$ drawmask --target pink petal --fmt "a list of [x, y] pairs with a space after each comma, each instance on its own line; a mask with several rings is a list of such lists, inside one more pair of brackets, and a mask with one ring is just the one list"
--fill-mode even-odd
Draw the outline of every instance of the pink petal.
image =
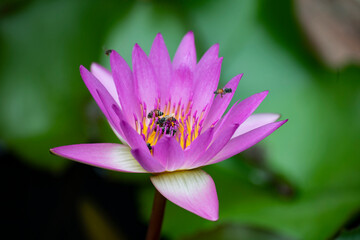
[[218, 201], [215, 184], [210, 175], [199, 169], [194, 169], [196, 170], [183, 171], [159, 174], [150, 178], [157, 190], [166, 198], [177, 205], [208, 220], [215, 221], [218, 219]]
[[147, 148], [146, 150], [142, 149], [133, 149], [132, 148], [131, 153], [134, 157], [144, 169], [151, 173], [158, 173], [163, 172], [165, 171], [165, 167], [156, 159], [151, 155], [149, 150]]
[[237, 88], [239, 82], [243, 74], [241, 74], [236, 76], [227, 83], [224, 87], [224, 88], [228, 88], [232, 89], [232, 92], [230, 93], [225, 94], [222, 98], [220, 94], [216, 96], [213, 102], [206, 118], [203, 125], [203, 129], [207, 129], [209, 127], [215, 122], [219, 120], [224, 113], [230, 102]]
[[144, 169], [145, 169], [149, 172], [161, 172], [165, 170], [165, 167], [156, 159], [151, 155], [149, 150], [142, 136], [137, 133], [127, 122], [121, 120], [120, 125], [123, 132], [127, 142], [132, 149], [133, 149], [131, 152], [133, 155]]
[[143, 137], [129, 125], [126, 121], [120, 120], [120, 126], [129, 145], [132, 149], [136, 149], [147, 150], [149, 153], [148, 147], [147, 147]]
[[95, 143], [93, 144], [82, 144], [63, 146], [54, 148], [50, 150], [53, 153], [62, 157], [74, 160], [76, 161], [94, 166], [116, 171], [127, 172], [142, 173], [146, 173], [147, 171], [141, 167], [139, 163], [133, 157], [130, 152], [130, 148], [126, 146], [120, 144], [108, 143]]
[[110, 125], [110, 126], [115, 134], [121, 142], [122, 143], [127, 146], [129, 146], [126, 141], [124, 136], [122, 132], [121, 133], [121, 134], [113, 127]]
[[99, 97], [107, 113], [107, 118], [110, 124], [118, 138], [120, 139], [122, 143], [127, 144], [126, 138], [120, 126], [120, 120], [124, 120], [124, 116], [123, 113], [110, 95], [110, 94], [105, 91], [103, 92], [98, 91], [100, 90], [96, 90]]
[[176, 140], [174, 137], [163, 136], [157, 143], [153, 148], [153, 156], [166, 168], [166, 171], [173, 171], [180, 168], [184, 163], [184, 153], [180, 145]]
[[177, 50], [173, 60], [173, 69], [177, 69], [184, 66], [188, 68], [193, 72], [195, 68], [197, 60], [196, 55], [194, 36], [193, 32], [188, 32], [183, 38]]
[[172, 69], [171, 60], [162, 35], [158, 33], [153, 42], [151, 50], [150, 49], [149, 59], [153, 67], [158, 81], [161, 100], [161, 107], [168, 101], [169, 97], [169, 85], [172, 79]]
[[144, 103], [145, 103], [149, 111], [157, 107], [159, 98], [158, 84], [156, 76], [152, 65], [148, 59], [145, 53], [138, 44], [135, 44], [132, 55], [133, 68], [134, 74], [135, 85], [135, 89], [137, 92], [139, 99]]
[[212, 143], [207, 149], [189, 168], [195, 168], [200, 167], [204, 165], [220, 152], [228, 143], [239, 125], [235, 124], [224, 129], [222, 133], [216, 138], [213, 138]]
[[184, 107], [187, 107], [188, 102], [192, 96], [193, 92], [193, 73], [188, 67], [184, 66], [179, 68], [173, 72], [173, 80], [172, 80], [170, 88], [167, 90], [170, 92], [171, 100], [172, 103], [178, 105], [181, 100], [181, 105], [184, 105]]
[[228, 126], [233, 124], [237, 124], [241, 125], [256, 109], [268, 94], [268, 91], [264, 91], [253, 95], [249, 97], [232, 107], [229, 111], [223, 118], [215, 127], [216, 129], [215, 138], [219, 135], [221, 134], [222, 130]]
[[80, 68], [80, 73], [83, 80], [89, 91], [98, 105], [105, 115], [106, 117], [106, 111], [96, 91], [98, 89], [100, 89], [104, 91], [108, 91], [106, 89], [94, 75], [88, 71], [85, 67], [81, 65]]
[[235, 132], [232, 138], [234, 138], [252, 130], [260, 127], [269, 123], [273, 123], [274, 122], [280, 118], [280, 116], [279, 114], [271, 113], [261, 113], [257, 114], [254, 114], [252, 115], [243, 122]]
[[[206, 112], [208, 112], [212, 103], [214, 97], [214, 93], [217, 89], [219, 81], [221, 69], [222, 58], [218, 59], [214, 59], [211, 54], [205, 54], [199, 63], [196, 69], [195, 73], [193, 102], [193, 106], [192, 110], [193, 112], [197, 111], [199, 114], [207, 106]], [[204, 64], [201, 63], [204, 62]]]
[[216, 62], [218, 61], [219, 57], [218, 58], [219, 52], [219, 44], [215, 44], [209, 48], [202, 57], [196, 67], [195, 75], [196, 74], [195, 79], [196, 77], [195, 81], [199, 81], [203, 80], [202, 77], [202, 75], [208, 71], [210, 65], [212, 65]]
[[195, 139], [190, 145], [184, 152], [186, 161], [184, 166], [182, 167], [183, 169], [190, 168], [193, 164], [205, 151], [208, 147], [211, 142], [212, 138], [213, 138], [214, 128], [210, 128]]
[[135, 90], [133, 76], [131, 70], [126, 62], [117, 52], [113, 50], [110, 56], [110, 62], [112, 70], [112, 74], [116, 87], [116, 88], [122, 108], [126, 110], [124, 112], [126, 119], [130, 122], [134, 121], [134, 115], [140, 118], [140, 104], [138, 100], [137, 94]]
[[234, 138], [230, 140], [226, 146], [212, 159], [206, 165], [217, 163], [227, 159], [249, 148], [259, 142], [272, 133], [281, 126], [289, 120], [284, 120], [277, 122], [268, 124], [250, 131], [244, 134]]
[[90, 68], [91, 72], [102, 84], [110, 94], [118, 105], [120, 106], [119, 97], [117, 93], [116, 88], [111, 72], [102, 66], [96, 63], [92, 63]]
[[113, 118], [109, 116], [109, 114], [100, 98], [98, 93], [102, 93], [102, 96], [107, 96], [107, 101], [113, 103], [117, 106], [117, 104], [106, 89], [94, 75], [88, 71], [85, 67], [81, 66], [80, 67], [80, 73], [85, 84], [96, 102], [106, 117], [113, 129], [115, 129], [120, 135], [122, 134], [116, 122], [113, 122]]

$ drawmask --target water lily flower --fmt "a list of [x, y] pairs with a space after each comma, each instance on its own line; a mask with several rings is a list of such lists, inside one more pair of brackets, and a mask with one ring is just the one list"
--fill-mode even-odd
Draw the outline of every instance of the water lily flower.
[[214, 181], [201, 167], [223, 161], [251, 147], [272, 133], [288, 120], [278, 121], [279, 115], [270, 113], [252, 114], [269, 92], [260, 92], [234, 104], [228, 112], [224, 114], [235, 92], [242, 75], [234, 76], [222, 89], [228, 89], [220, 94], [215, 94], [218, 88], [222, 59], [218, 57], [219, 45], [215, 44], [203, 55], [198, 63], [197, 59], [193, 32], [188, 32], [182, 40], [172, 62], [161, 34], [157, 34], [151, 48], [149, 56], [136, 43], [132, 53], [132, 70], [121, 56], [115, 50], [110, 53], [111, 72], [96, 63], [92, 64], [89, 72], [85, 67], [80, 66], [81, 76], [90, 92], [107, 119], [111, 127], [122, 143], [103, 143], [70, 145], [53, 148], [51, 152], [57, 155], [80, 162], [98, 167], [122, 172], [149, 173], [151, 181], [157, 190], [166, 198], [177, 205], [206, 219], [214, 221], [218, 219], [218, 200]]

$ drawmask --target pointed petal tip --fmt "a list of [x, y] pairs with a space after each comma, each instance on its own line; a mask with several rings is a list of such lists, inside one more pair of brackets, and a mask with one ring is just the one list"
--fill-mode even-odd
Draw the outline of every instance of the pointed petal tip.
[[[276, 121], [281, 118], [281, 114], [278, 114], [278, 113], [269, 113], [272, 114], [274, 116], [274, 118], [276, 118], [275, 122]], [[286, 119], [286, 121], [289, 119]], [[277, 116], [275, 117], [275, 116]]]
[[60, 149], [64, 146], [59, 146], [61, 147], [56, 147], [49, 149], [49, 153], [53, 155], [58, 156], [64, 158], [66, 158], [60, 154], [58, 150], [59, 149]]
[[188, 31], [184, 36], [182, 39], [182, 40], [180, 44], [182, 43], [186, 43], [184, 42], [195, 44], [195, 40], [193, 31]]
[[115, 50], [112, 49], [111, 53], [110, 54], [110, 59], [114, 58], [116, 56], [120, 54]]
[[157, 44], [164, 45], [165, 43], [164, 39], [161, 33], [159, 33], [161, 32], [157, 33], [155, 37], [153, 42], [153, 46], [152, 47]]
[[54, 150], [54, 148], [50, 149], [49, 148], [49, 153], [53, 155], [57, 155], [56, 154]]
[[51, 154], [62, 157], [64, 156], [60, 155], [59, 150], [60, 150], [65, 146], [58, 146], [60, 147], [56, 147], [49, 149], [50, 154]]
[[217, 210], [211, 213], [197, 212], [192, 212], [194, 213], [198, 215], [198, 216], [210, 221], [214, 221], [212, 222], [218, 221], [219, 217], [219, 213], [218, 208]]
[[101, 76], [100, 78], [98, 73], [97, 75], [96, 72], [103, 71], [105, 69], [102, 65], [98, 64], [100, 63], [92, 62], [90, 66], [90, 72], [97, 78], [101, 81]]
[[219, 43], [216, 43], [210, 47], [211, 51], [213, 51], [217, 53], [218, 56], [219, 50]]
[[139, 59], [145, 58], [143, 59], [148, 59], [148, 56], [146, 52], [142, 49], [138, 43], [137, 42], [134, 46], [132, 53], [132, 57], [133, 65], [136, 61], [140, 61]]
[[223, 61], [223, 57], [219, 57], [217, 60], [216, 65], [219, 69], [221, 72], [221, 66]]
[[[279, 124], [281, 121], [282, 124], [281, 125], [285, 124], [288, 120], [289, 119], [284, 119], [286, 120], [279, 121]], [[280, 118], [280, 113], [279, 116]]]
[[183, 37], [177, 49], [172, 62], [173, 64], [173, 68], [176, 69], [184, 65], [188, 67], [193, 71], [195, 68], [197, 61], [196, 52], [195, 41], [193, 32], [190, 31]]
[[125, 172], [143, 173], [148, 172], [143, 169], [130, 153], [130, 149], [125, 145], [110, 143], [91, 143], [89, 144], [79, 144], [62, 146], [50, 149], [50, 152], [58, 156], [93, 166], [116, 171]]
[[81, 74], [84, 70], [88, 70], [82, 65], [80, 65], [79, 69]]
[[261, 98], [261, 102], [266, 98], [269, 92], [269, 90], [265, 90], [265, 91], [260, 92], [253, 95], [253, 96], [257, 95], [259, 98], [260, 100]]
[[274, 123], [281, 118], [280, 114], [274, 113], [258, 113], [256, 114], [252, 114], [245, 122], [241, 124], [234, 134], [232, 138], [239, 136], [257, 128], [258, 128], [270, 123]]
[[52, 155], [64, 158], [58, 151], [59, 150], [57, 149], [61, 147], [55, 147], [56, 148], [49, 149], [49, 153]]
[[[271, 133], [278, 129], [279, 128], [287, 122], [288, 122], [288, 119], [284, 119], [286, 120], [277, 121], [272, 123], [267, 124], [267, 125], [275, 127], [274, 128], [274, 129]], [[266, 125], [262, 126], [265, 127]], [[279, 116], [280, 118], [280, 115]]]
[[142, 50], [138, 43], [135, 43], [134, 47], [133, 48], [133, 53], [136, 51]]
[[191, 30], [187, 32], [185, 36], [194, 37], [194, 32]]
[[219, 217], [217, 213], [216, 215], [213, 216], [203, 217], [208, 220], [212, 221], [216, 222], [214, 221], [218, 221]]
[[204, 55], [204, 56], [207, 55], [207, 57], [211, 56], [209, 57], [214, 58], [220, 60], [219, 56], [218, 58], [219, 54], [219, 45], [220, 44], [216, 43], [210, 47]]
[[87, 79], [88, 74], [91, 74], [92, 75], [90, 71], [85, 67], [82, 65], [80, 65], [79, 70], [80, 70], [80, 74], [84, 81], [85, 79], [86, 77]]
[[155, 38], [158, 38], [163, 39], [163, 37], [161, 33], [162, 32], [159, 32], [157, 33]]
[[[235, 81], [239, 82], [243, 76], [243, 73], [239, 74], [234, 77], [236, 80]], [[237, 85], [236, 86], [237, 88]]]
[[[96, 67], [101, 65], [95, 62], [92, 62], [90, 66], [90, 70], [94, 68], [95, 67]], [[81, 66], [80, 65], [80, 67], [81, 67]]]

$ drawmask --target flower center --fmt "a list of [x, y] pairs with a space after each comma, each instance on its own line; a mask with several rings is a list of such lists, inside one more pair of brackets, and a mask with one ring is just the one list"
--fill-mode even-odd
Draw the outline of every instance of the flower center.
[[138, 120], [135, 116], [135, 122], [136, 130], [143, 138], [148, 145], [149, 146], [153, 146], [165, 135], [175, 137], [183, 149], [185, 149], [201, 134], [206, 107], [199, 113], [196, 111], [192, 114], [192, 102], [190, 101], [185, 105], [180, 102], [178, 104], [172, 103], [170, 99], [162, 108], [158, 102], [158, 106], [152, 109], [147, 109], [146, 103], [141, 105], [141, 119]]

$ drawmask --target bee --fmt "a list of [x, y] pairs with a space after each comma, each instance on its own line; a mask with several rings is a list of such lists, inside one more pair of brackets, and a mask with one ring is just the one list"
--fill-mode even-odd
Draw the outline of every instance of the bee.
[[170, 133], [174, 136], [177, 130], [175, 129], [169, 130], [171, 129], [167, 129], [166, 132], [166, 134], [170, 134]]
[[155, 110], [150, 111], [147, 116], [147, 118], [159, 117], [160, 116], [161, 116], [165, 114], [158, 109], [153, 109]]
[[[166, 130], [166, 134], [169, 135], [171, 134], [173, 137], [177, 131], [178, 130], [174, 129], [167, 128]], [[165, 131], [165, 127], [162, 127], [161, 129], [163, 134]]]
[[[173, 135], [175, 135], [178, 124], [178, 122], [176, 118], [175, 119], [174, 114], [170, 114], [160, 118], [158, 120], [156, 123], [158, 126], [162, 131], [162, 133]], [[157, 127], [155, 130], [156, 131]], [[166, 128], [166, 133], [165, 131]]]
[[232, 91], [232, 89], [230, 88], [226, 88], [222, 89], [219, 89], [214, 92], [214, 94], [220, 94], [222, 98], [226, 93], [231, 93]]
[[166, 120], [164, 117], [160, 119], [155, 123], [161, 127], [163, 126]]
[[150, 143], [147, 143], [147, 146], [150, 151], [152, 150], [152, 147]]
[[109, 49], [105, 50], [105, 55], [109, 56], [113, 50], [112, 49]]
[[166, 123], [170, 123], [175, 122], [177, 121], [175, 117], [174, 118], [174, 114], [170, 114], [168, 115], [167, 115], [161, 118], [157, 121], [157, 124], [161, 127]]

